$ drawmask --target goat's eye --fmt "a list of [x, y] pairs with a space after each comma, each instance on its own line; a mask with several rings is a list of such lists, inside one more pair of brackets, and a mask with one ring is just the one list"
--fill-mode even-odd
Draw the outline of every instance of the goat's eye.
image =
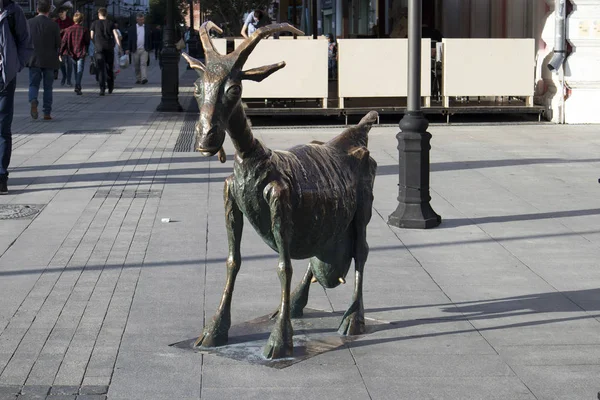
[[239, 85], [232, 85], [231, 87], [227, 89], [227, 94], [231, 96], [239, 97], [241, 94], [241, 86]]

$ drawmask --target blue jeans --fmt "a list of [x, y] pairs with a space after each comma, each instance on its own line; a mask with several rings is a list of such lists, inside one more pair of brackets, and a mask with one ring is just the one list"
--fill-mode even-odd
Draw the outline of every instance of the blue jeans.
[[50, 68], [43, 68], [31, 67], [29, 70], [29, 102], [31, 102], [38, 99], [40, 84], [43, 79], [43, 87], [44, 91], [43, 98], [43, 109], [44, 115], [51, 115], [53, 96], [52, 92], [54, 79], [54, 69]]
[[81, 83], [84, 72], [85, 66], [85, 58], [80, 58], [82, 59], [74, 60], [73, 61], [75, 68], [75, 84], [76, 88], [81, 88]]
[[16, 84], [16, 78], [6, 85], [2, 82], [0, 82], [0, 176], [4, 175], [4, 176], [8, 175], [8, 168], [10, 161], [12, 149], [12, 136], [11, 127], [13, 118], [14, 106], [14, 100]]
[[63, 55], [65, 56], [62, 56], [62, 60], [60, 68], [62, 75], [61, 85], [66, 83], [71, 84], [71, 79], [73, 71], [73, 61], [71, 57], [67, 55]]

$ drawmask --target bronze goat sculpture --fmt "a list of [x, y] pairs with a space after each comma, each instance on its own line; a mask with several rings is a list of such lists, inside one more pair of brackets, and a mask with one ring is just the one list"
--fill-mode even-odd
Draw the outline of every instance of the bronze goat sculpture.
[[[343, 282], [353, 258], [356, 272], [352, 303], [344, 315], [338, 332], [344, 336], [364, 333], [365, 323], [362, 297], [363, 271], [369, 249], [366, 239], [366, 229], [371, 217], [376, 163], [369, 155], [367, 147], [368, 133], [377, 118], [377, 112], [369, 112], [357, 126], [348, 129], [328, 142], [296, 146], [286, 151], [271, 150], [254, 137], [241, 101], [242, 80], [261, 81], [284, 66], [285, 62], [242, 71], [248, 57], [260, 40], [276, 32], [286, 31], [298, 34], [303, 33], [288, 24], [277, 24], [259, 28], [231, 54], [221, 55], [215, 50], [209, 35], [210, 29], [221, 30], [209, 20], [199, 30], [206, 57], [206, 65], [188, 55], [183, 55], [200, 76], [195, 85], [195, 96], [199, 104], [200, 114], [196, 129], [195, 149], [207, 157], [221, 153], [226, 131], [230, 136], [236, 151], [233, 174], [225, 180], [224, 196], [229, 252], [227, 259], [227, 280], [219, 307], [211, 323], [204, 328], [195, 345], [203, 347], [227, 345], [232, 293], [241, 262], [240, 247], [244, 215], [266, 243], [279, 254], [278, 274], [281, 284], [281, 305], [273, 316], [276, 322], [263, 353], [268, 360], [293, 356], [293, 330], [290, 317], [300, 317], [307, 303], [310, 283], [315, 279], [324, 287], [331, 288]], [[311, 258], [308, 269], [297, 289], [290, 295], [292, 272], [291, 259]]]

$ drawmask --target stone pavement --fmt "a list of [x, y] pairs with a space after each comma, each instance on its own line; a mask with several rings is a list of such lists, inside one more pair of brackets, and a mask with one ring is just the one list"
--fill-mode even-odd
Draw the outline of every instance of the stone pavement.
[[[600, 184], [600, 129], [596, 126], [518, 125], [480, 126], [466, 125], [432, 126], [432, 206], [443, 218], [443, 225], [433, 230], [400, 230], [385, 224], [397, 204], [397, 127], [373, 127], [369, 146], [378, 164], [373, 217], [367, 234], [371, 250], [365, 273], [365, 316], [383, 322], [382, 328], [351, 343], [280, 370], [168, 346], [197, 336], [218, 305], [225, 278], [226, 239], [222, 195], [223, 180], [231, 171], [232, 144], [226, 140], [227, 164], [192, 153], [172, 152], [186, 115], [154, 113], [160, 98], [158, 69], [152, 64], [149, 86], [135, 86], [131, 69], [123, 72], [113, 95], [100, 98], [87, 75], [83, 96], [75, 96], [70, 88], [57, 88], [52, 121], [31, 121], [28, 112], [25, 75], [20, 76], [14, 127], [14, 150], [8, 196], [0, 197], [4, 219], [19, 205], [23, 217], [0, 220], [0, 399], [233, 399], [595, 399], [600, 388]], [[268, 314], [277, 306], [279, 288], [275, 255], [246, 223], [242, 247], [243, 263], [237, 282], [232, 311], [233, 325]], [[254, 133], [273, 149], [332, 137], [342, 128], [258, 128]], [[352, 282], [330, 291], [312, 285], [309, 308], [343, 312], [350, 302]], [[187, 106], [194, 76], [182, 66], [182, 105]], [[295, 261], [295, 283], [303, 275], [306, 261]]]

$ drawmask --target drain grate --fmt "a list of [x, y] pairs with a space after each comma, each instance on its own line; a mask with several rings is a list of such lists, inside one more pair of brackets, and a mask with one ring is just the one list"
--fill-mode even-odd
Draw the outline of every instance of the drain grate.
[[194, 152], [195, 132], [195, 127], [197, 120], [197, 116], [194, 114], [188, 114], [185, 118], [175, 145], [173, 151], [176, 152]]
[[31, 219], [35, 217], [43, 209], [44, 205], [35, 205], [13, 204], [0, 204], [0, 220], [21, 219]]
[[175, 145], [173, 151], [176, 152], [194, 152], [195, 136], [195, 126], [198, 119], [199, 110], [197, 102], [193, 96], [189, 101], [185, 118]]
[[161, 198], [162, 194], [162, 190], [106, 190], [100, 189], [95, 193], [94, 198]]
[[67, 134], [85, 135], [86, 134], [120, 134], [124, 132], [124, 129], [82, 129], [80, 130], [69, 130], [63, 133], [66, 135]]

